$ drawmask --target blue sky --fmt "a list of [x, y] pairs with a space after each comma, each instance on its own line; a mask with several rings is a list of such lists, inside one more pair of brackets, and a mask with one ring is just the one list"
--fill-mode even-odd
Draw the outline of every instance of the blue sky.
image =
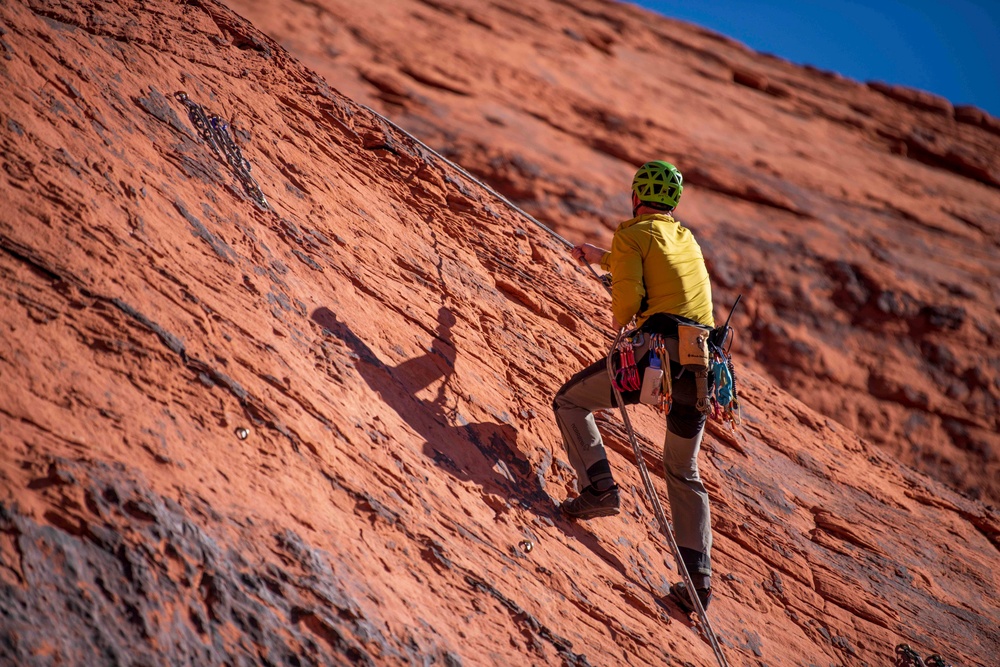
[[740, 41], [756, 51], [770, 53], [790, 61], [840, 73], [859, 82], [880, 81], [934, 92], [958, 105], [972, 104], [1000, 118], [1000, 0], [956, 0], [932, 2], [928, 0], [687, 0], [629, 0], [665, 15], [701, 25]]

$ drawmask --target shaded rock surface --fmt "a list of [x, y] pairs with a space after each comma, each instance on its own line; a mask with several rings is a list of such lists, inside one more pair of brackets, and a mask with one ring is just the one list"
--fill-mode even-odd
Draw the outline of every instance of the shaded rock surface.
[[382, 112], [474, 173], [567, 237], [605, 243], [628, 209], [627, 185], [637, 165], [656, 156], [679, 164], [687, 185], [678, 216], [696, 231], [710, 259], [717, 299], [724, 305], [745, 294], [736, 321], [744, 333], [740, 347], [768, 376], [806, 403], [913, 466], [970, 496], [998, 505], [1000, 495], [1000, 121], [973, 107], [958, 107], [930, 93], [877, 82], [866, 84], [757, 53], [721, 35], [631, 7], [598, 0], [484, 3], [473, 0], [396, 0], [369, 4], [343, 0], [230, 0], [229, 4], [271, 35], [343, 93]]
[[[554, 240], [403, 132], [343, 95], [231, 10], [210, 0], [183, 3], [81, 1], [0, 4], [0, 332], [0, 665], [715, 664], [710, 649], [663, 596], [677, 575], [646, 502], [617, 416], [601, 418], [624, 497], [621, 517], [585, 524], [567, 523], [555, 508], [574, 485], [547, 408], [553, 392], [571, 371], [605, 352], [606, 297]], [[741, 366], [746, 424], [740, 436], [713, 425], [706, 439], [701, 467], [715, 504], [716, 595], [711, 616], [732, 665], [888, 664], [899, 640], [963, 665], [988, 665], [999, 652], [998, 514], [925, 475], [789, 394], [764, 362]], [[830, 267], [819, 253], [809, 261], [844, 277], [846, 299], [861, 289], [889, 320], [972, 337], [989, 281], [976, 281], [957, 303], [929, 301], [919, 288], [874, 291], [864, 265]], [[692, 187], [693, 217], [705, 216], [706, 249], [721, 262], [731, 253], [708, 217], [732, 197], [731, 214], [758, 211], [736, 195], [746, 184], [724, 168], [706, 168], [704, 179], [732, 190]], [[888, 373], [860, 384], [921, 415], [938, 394]], [[622, 42], [616, 30], [590, 30], [589, 4], [579, 6], [571, 40], [610, 58]], [[635, 410], [644, 458], [657, 476], [662, 418]], [[218, 117], [215, 138], [230, 137], [242, 160], [208, 143], [178, 93]], [[418, 77], [458, 96], [477, 83], [412, 61]], [[820, 195], [776, 176], [771, 186], [797, 209]], [[391, 89], [402, 74], [375, 62], [366, 76]], [[940, 363], [968, 363], [952, 344], [932, 338]], [[975, 222], [983, 183], [966, 179], [968, 217]], [[906, 331], [879, 350], [906, 366]], [[962, 413], [951, 430], [978, 436], [978, 416]], [[769, 253], [782, 258], [790, 241], [775, 224]], [[806, 347], [816, 342], [806, 322], [785, 323]], [[474, 12], [457, 5], [422, 4], [422, 12]], [[608, 161], [607, 192], [628, 167]], [[975, 254], [956, 270], [980, 276]], [[991, 377], [986, 367], [974, 380], [986, 395]], [[916, 267], [891, 279], [918, 285]], [[463, 19], [477, 25], [500, 20], [492, 14]], [[257, 199], [245, 175], [250, 173], [266, 200]], [[510, 182], [531, 184], [516, 167]], [[883, 234], [899, 220], [885, 213]], [[723, 282], [723, 300], [740, 286]]]

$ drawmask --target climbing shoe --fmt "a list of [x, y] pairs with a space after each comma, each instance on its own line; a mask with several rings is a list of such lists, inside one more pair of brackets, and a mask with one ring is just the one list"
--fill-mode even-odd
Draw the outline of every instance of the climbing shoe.
[[576, 498], [563, 502], [560, 507], [562, 512], [569, 517], [584, 520], [600, 517], [617, 515], [620, 511], [620, 500], [619, 489], [617, 485], [613, 485], [608, 489], [599, 493], [591, 484]]
[[[695, 611], [686, 586], [684, 582], [679, 582], [672, 585], [669, 590], [669, 596], [682, 611], [687, 614], [694, 613]], [[711, 588], [704, 589], [696, 589], [698, 596], [703, 608], [707, 611], [712, 597]]]

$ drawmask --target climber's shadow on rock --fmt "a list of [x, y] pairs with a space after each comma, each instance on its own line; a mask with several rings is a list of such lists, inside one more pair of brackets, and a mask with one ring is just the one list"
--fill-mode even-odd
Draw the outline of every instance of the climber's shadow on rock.
[[[559, 514], [532, 465], [516, 450], [516, 432], [510, 425], [490, 422], [464, 423], [454, 409], [447, 406], [446, 382], [454, 371], [456, 352], [450, 341], [450, 331], [456, 320], [454, 314], [445, 307], [439, 308], [437, 329], [430, 349], [426, 354], [407, 360], [394, 367], [384, 364], [364, 341], [354, 334], [330, 309], [322, 307], [312, 313], [313, 320], [345, 344], [357, 356], [355, 368], [370, 388], [424, 439], [423, 452], [439, 466], [457, 479], [479, 483], [483, 488], [483, 499], [498, 514], [514, 503], [540, 516], [556, 518]], [[560, 518], [554, 525], [567, 534], [579, 540], [610, 565], [615, 566], [624, 576], [630, 576], [620, 560], [603, 547], [596, 536], [579, 523]], [[431, 400], [417, 398], [416, 393], [443, 378], [435, 397]]]
[[[531, 465], [516, 448], [516, 431], [510, 425], [490, 422], [468, 423], [447, 402], [447, 381], [454, 371], [456, 352], [450, 341], [450, 330], [457, 320], [451, 310], [442, 306], [438, 312], [438, 324], [431, 347], [425, 354], [405, 361], [393, 367], [384, 364], [366, 343], [362, 340], [328, 308], [322, 307], [312, 313], [313, 320], [344, 343], [357, 357], [355, 368], [370, 388], [425, 440], [422, 451], [440, 467], [458, 479], [482, 484], [485, 499], [495, 511], [504, 511], [504, 504], [486, 494], [493, 494], [540, 514], [547, 514], [553, 509], [551, 503]], [[418, 392], [443, 379], [433, 400], [417, 398]]]

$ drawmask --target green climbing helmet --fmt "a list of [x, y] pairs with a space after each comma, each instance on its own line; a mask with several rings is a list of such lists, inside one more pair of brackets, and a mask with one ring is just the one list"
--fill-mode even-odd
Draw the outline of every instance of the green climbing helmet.
[[672, 208], [677, 207], [683, 188], [683, 179], [679, 170], [673, 165], [664, 161], [656, 160], [645, 163], [636, 173], [632, 183], [632, 191], [639, 201]]

